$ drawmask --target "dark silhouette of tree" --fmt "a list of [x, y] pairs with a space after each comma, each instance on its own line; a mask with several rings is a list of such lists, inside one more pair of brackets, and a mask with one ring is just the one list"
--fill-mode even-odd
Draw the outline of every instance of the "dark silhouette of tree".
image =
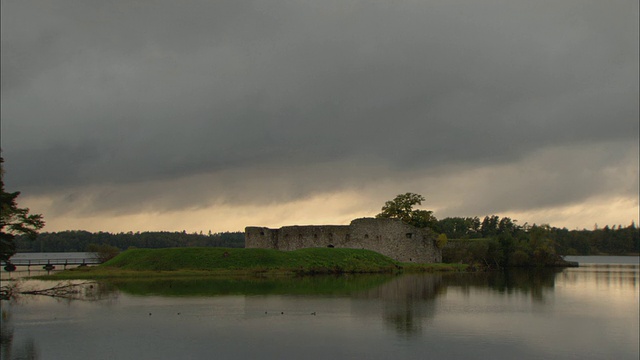
[[40, 214], [29, 214], [29, 208], [19, 208], [17, 202], [17, 198], [20, 194], [20, 192], [9, 193], [5, 191], [4, 184], [4, 168], [3, 166], [4, 160], [0, 155], [0, 260], [7, 261], [16, 252], [15, 235], [22, 234], [35, 238], [39, 230], [44, 227], [45, 223]]

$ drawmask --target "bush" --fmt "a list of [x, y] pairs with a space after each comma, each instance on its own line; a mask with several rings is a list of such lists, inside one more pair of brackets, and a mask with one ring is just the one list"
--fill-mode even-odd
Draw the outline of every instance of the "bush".
[[530, 258], [528, 254], [522, 250], [516, 250], [511, 256], [509, 259], [509, 265], [512, 266], [528, 266], [530, 263]]
[[94, 253], [94, 258], [98, 260], [103, 263], [117, 256], [120, 252], [119, 248], [105, 244], [101, 245], [93, 244], [88, 245], [88, 252]]

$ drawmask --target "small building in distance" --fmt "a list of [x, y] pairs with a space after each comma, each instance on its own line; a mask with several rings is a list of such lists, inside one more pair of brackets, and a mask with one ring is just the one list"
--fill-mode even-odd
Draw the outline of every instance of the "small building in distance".
[[442, 254], [436, 243], [436, 234], [428, 228], [418, 228], [404, 223], [397, 219], [375, 218], [362, 218], [353, 220], [349, 225], [325, 225], [287, 226], [276, 229], [250, 226], [245, 228], [245, 248], [263, 248], [289, 251], [303, 248], [324, 247], [366, 249], [377, 252], [402, 262], [427, 263], [436, 263], [442, 261]]

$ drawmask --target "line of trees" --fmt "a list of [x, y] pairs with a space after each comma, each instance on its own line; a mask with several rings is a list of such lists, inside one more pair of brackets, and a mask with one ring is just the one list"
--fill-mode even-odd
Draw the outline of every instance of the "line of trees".
[[621, 226], [611, 229], [607, 227], [593, 231], [560, 229], [546, 225], [518, 226], [510, 219], [487, 215], [481, 223], [477, 218], [469, 219], [453, 218], [443, 219], [442, 224], [463, 223], [481, 224], [478, 228], [467, 228], [466, 232], [459, 229], [443, 228], [450, 235], [458, 237], [458, 240], [449, 241], [449, 246], [443, 249], [443, 261], [451, 263], [466, 263], [485, 268], [525, 267], [536, 266], [563, 266], [563, 261], [559, 255], [627, 255], [640, 253], [640, 233], [634, 223], [625, 228]]
[[[525, 266], [555, 263], [559, 255], [595, 255], [600, 254], [623, 255], [640, 253], [640, 233], [635, 225], [597, 228], [592, 231], [560, 229], [544, 225], [519, 225], [516, 220], [494, 215], [483, 217], [449, 217], [439, 220], [434, 216], [432, 211], [413, 209], [414, 205], [420, 205], [426, 199], [419, 194], [406, 193], [386, 202], [377, 218], [396, 218], [420, 228], [429, 228], [438, 234], [438, 246], [444, 248], [448, 240], [483, 240], [475, 242], [455, 242], [447, 246], [443, 254], [446, 262], [483, 262], [488, 266]], [[110, 246], [123, 251], [131, 247], [144, 248], [190, 247], [244, 247], [244, 232], [231, 232], [202, 234], [181, 232], [133, 232], [113, 234], [106, 232], [71, 231], [36, 233], [44, 224], [40, 215], [28, 215], [28, 209], [19, 209], [14, 201], [19, 193], [6, 193], [2, 187], [3, 200], [1, 230], [3, 256], [10, 257], [16, 250], [22, 252], [57, 252], [90, 251], [98, 246]], [[28, 223], [30, 219], [38, 222], [36, 226]]]
[[633, 221], [628, 227], [617, 226], [611, 227], [607, 226], [603, 228], [592, 230], [569, 230], [565, 228], [558, 228], [545, 225], [518, 225], [516, 220], [505, 217], [501, 218], [495, 215], [490, 215], [481, 220], [477, 217], [470, 218], [450, 217], [437, 221], [434, 231], [445, 234], [450, 239], [473, 239], [509, 237], [521, 240], [529, 238], [531, 233], [541, 232], [543, 236], [549, 239], [558, 254], [567, 255], [595, 255], [602, 254], [619, 255], [636, 254], [640, 253], [640, 232]]
[[157, 248], [180, 247], [220, 247], [239, 248], [244, 247], [244, 232], [228, 232], [203, 234], [180, 232], [137, 232], [119, 233], [99, 232], [95, 233], [79, 230], [73, 231], [49, 232], [39, 233], [34, 241], [26, 236], [16, 236], [16, 247], [18, 252], [77, 252], [92, 251], [92, 245], [108, 245], [123, 250], [130, 248]]
[[414, 209], [414, 205], [420, 205], [426, 199], [419, 194], [405, 193], [385, 203], [377, 217], [382, 218], [395, 218], [420, 228], [429, 228], [438, 234], [438, 243], [443, 252], [443, 261], [456, 263], [461, 262], [479, 266], [485, 268], [499, 268], [523, 266], [561, 266], [567, 264], [559, 255], [593, 255], [600, 254], [623, 255], [640, 253], [640, 233], [634, 223], [624, 228], [620, 226], [611, 228], [607, 227], [593, 231], [560, 229], [544, 225], [519, 225], [516, 220], [495, 215], [487, 216], [482, 219], [475, 217], [450, 217], [438, 220], [431, 211]]
[[[591, 255], [604, 254], [617, 255], [640, 254], [640, 231], [633, 222], [628, 226], [606, 227], [591, 231], [587, 230], [569, 230], [565, 228], [557, 228], [546, 225], [530, 225], [526, 223], [519, 225], [517, 221], [507, 217], [500, 217], [496, 215], [486, 216], [482, 219], [478, 217], [449, 217], [439, 220], [434, 216], [432, 211], [415, 209], [414, 206], [422, 204], [425, 199], [422, 195], [411, 193], [399, 194], [392, 200], [386, 202], [376, 217], [381, 218], [395, 218], [420, 228], [428, 228], [448, 239], [489, 239], [500, 240], [506, 247], [508, 243], [522, 244], [523, 251], [531, 247], [531, 243], [546, 248], [552, 248], [555, 253], [563, 255]], [[511, 244], [508, 249], [501, 249], [510, 252], [515, 245]], [[544, 244], [538, 239], [545, 239]]]
[[619, 226], [610, 228], [607, 226], [601, 229], [596, 229], [592, 231], [586, 230], [573, 230], [552, 228], [550, 236], [554, 239], [557, 248], [560, 253], [568, 255], [587, 255], [610, 254], [615, 255], [640, 254], [640, 231], [633, 222], [632, 224], [626, 227]]

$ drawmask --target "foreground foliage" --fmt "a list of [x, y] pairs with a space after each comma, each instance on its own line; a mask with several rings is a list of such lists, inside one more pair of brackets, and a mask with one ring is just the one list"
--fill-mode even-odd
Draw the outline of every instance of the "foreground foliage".
[[45, 224], [40, 214], [29, 214], [29, 208], [19, 208], [17, 202], [17, 198], [20, 194], [20, 192], [9, 193], [5, 191], [4, 184], [4, 168], [2, 164], [4, 160], [0, 155], [0, 260], [6, 261], [16, 253], [15, 236], [22, 234], [31, 239], [35, 238], [39, 230], [43, 228]]

